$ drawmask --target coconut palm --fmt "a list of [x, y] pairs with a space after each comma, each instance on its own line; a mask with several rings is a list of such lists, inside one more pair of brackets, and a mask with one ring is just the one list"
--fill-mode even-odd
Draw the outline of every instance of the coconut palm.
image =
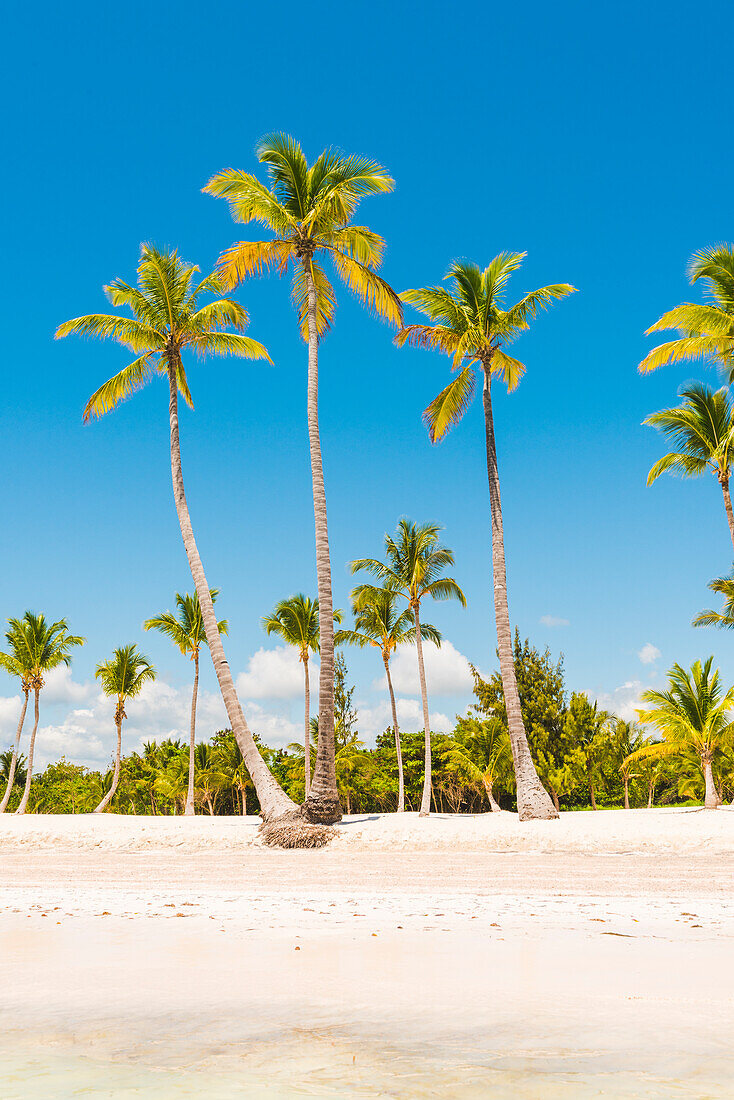
[[94, 676], [100, 681], [104, 695], [117, 698], [114, 718], [117, 734], [115, 762], [111, 786], [93, 812], [100, 813], [104, 811], [114, 797], [119, 781], [121, 754], [122, 724], [126, 717], [125, 704], [128, 698], [133, 698], [139, 695], [145, 684], [155, 679], [155, 670], [144, 655], [139, 653], [134, 643], [115, 649], [112, 659], [97, 665]]
[[734, 545], [734, 517], [729, 486], [732, 462], [734, 458], [734, 425], [732, 417], [733, 410], [725, 387], [715, 391], [700, 383], [694, 383], [681, 391], [681, 396], [685, 399], [681, 405], [652, 414], [643, 423], [660, 429], [674, 445], [675, 450], [665, 455], [653, 466], [648, 475], [647, 484], [651, 485], [663, 472], [674, 472], [686, 477], [698, 477], [710, 471], [716, 476], [722, 490], [731, 539]]
[[9, 629], [6, 633], [10, 654], [23, 654], [22, 663], [27, 669], [27, 676], [30, 688], [34, 693], [34, 724], [29, 741], [25, 787], [15, 814], [24, 814], [27, 807], [32, 779], [35, 744], [40, 714], [40, 693], [45, 683], [43, 675], [62, 665], [71, 666], [71, 649], [84, 644], [85, 638], [69, 634], [67, 621], [63, 619], [51, 624], [47, 623], [45, 616], [26, 611], [21, 619], [9, 619]]
[[[383, 586], [405, 600], [413, 619], [424, 724], [425, 750], [425, 767], [423, 791], [419, 816], [426, 817], [430, 811], [431, 789], [431, 753], [430, 726], [420, 618], [420, 605], [423, 598], [430, 597], [437, 600], [458, 599], [462, 606], [466, 606], [466, 597], [456, 581], [442, 575], [447, 566], [455, 564], [452, 551], [439, 543], [440, 525], [428, 523], [419, 525], [402, 518], [398, 524], [396, 539], [385, 534], [385, 548], [386, 562], [366, 558], [353, 561], [350, 566], [352, 573], [364, 570], [383, 582]], [[375, 586], [363, 583], [354, 589], [352, 596], [357, 611], [376, 600]]]
[[510, 741], [506, 728], [499, 718], [494, 717], [486, 720], [463, 719], [464, 729], [446, 742], [443, 751], [444, 760], [449, 767], [471, 783], [481, 785], [484, 789], [492, 812], [502, 812], [494, 796], [494, 787], [500, 777], [507, 772], [512, 760]]
[[19, 677], [23, 700], [8, 768], [7, 783], [0, 805], [0, 813], [4, 813], [7, 807], [15, 780], [19, 749], [32, 683], [32, 675], [31, 654], [27, 647], [24, 634], [19, 634], [11, 629], [5, 635], [10, 652], [0, 652], [0, 667], [10, 675]]
[[214, 176], [203, 190], [228, 201], [233, 218], [245, 224], [255, 221], [271, 229], [275, 237], [266, 241], [241, 241], [222, 254], [218, 265], [222, 278], [232, 288], [248, 277], [273, 269], [281, 274], [293, 267], [292, 298], [298, 311], [301, 334], [308, 344], [308, 386], [307, 409], [314, 509], [318, 597], [323, 619], [320, 644], [321, 656], [319, 684], [320, 733], [314, 777], [302, 811], [313, 822], [333, 823], [341, 817], [334, 761], [334, 668], [331, 569], [318, 411], [318, 345], [330, 328], [336, 303], [334, 291], [321, 261], [330, 259], [339, 278], [358, 298], [379, 316], [395, 324], [402, 323], [402, 307], [397, 293], [377, 274], [385, 244], [381, 237], [366, 227], [351, 224], [361, 197], [393, 190], [394, 182], [377, 162], [327, 149], [309, 166], [299, 143], [285, 133], [265, 136], [255, 148], [259, 161], [266, 166], [269, 186], [251, 174], [229, 169]]
[[11, 788], [13, 784], [17, 786], [24, 786], [26, 778], [26, 773], [25, 766], [26, 760], [22, 753], [14, 753], [12, 748], [0, 754], [0, 779], [4, 780], [8, 785], [8, 792], [11, 792]]
[[[299, 593], [277, 603], [272, 613], [262, 618], [262, 625], [268, 635], [277, 634], [286, 644], [296, 647], [299, 653], [299, 661], [303, 664], [304, 672], [305, 714], [305, 748], [304, 757], [305, 779], [305, 798], [308, 799], [311, 781], [310, 722], [310, 700], [309, 657], [311, 652], [318, 653], [320, 646], [319, 601]], [[341, 611], [333, 611], [333, 622], [341, 623]]]
[[476, 371], [482, 375], [486, 447], [491, 519], [495, 614], [499, 657], [517, 785], [518, 812], [521, 820], [559, 816], [540, 782], [529, 749], [521, 711], [513, 659], [507, 590], [502, 511], [491, 393], [492, 381], [498, 379], [512, 392], [526, 371], [524, 365], [503, 349], [526, 329], [539, 310], [575, 291], [569, 284], [555, 284], [533, 291], [508, 308], [504, 308], [504, 293], [511, 274], [521, 266], [525, 253], [502, 252], [483, 271], [476, 265], [465, 261], [451, 263], [446, 278], [450, 280], [450, 288], [437, 286], [407, 291], [400, 296], [427, 316], [431, 323], [404, 326], [396, 338], [397, 344], [434, 349], [452, 356], [456, 378], [430, 403], [423, 415], [432, 442], [438, 442], [462, 418], [471, 401], [476, 383]]
[[645, 709], [637, 710], [640, 720], [651, 725], [661, 733], [663, 740], [639, 749], [627, 758], [631, 763], [640, 760], [660, 760], [673, 756], [685, 756], [695, 751], [699, 759], [705, 785], [705, 809], [715, 809], [719, 802], [712, 771], [712, 760], [717, 751], [729, 748], [732, 740], [732, 725], [728, 717], [734, 706], [734, 686], [724, 693], [718, 670], [712, 670], [713, 655], [702, 664], [700, 660], [695, 661], [689, 672], [676, 663], [668, 672], [669, 686], [667, 691], [649, 689], [642, 694], [641, 701], [650, 705]]
[[[156, 629], [170, 638], [184, 656], [188, 655], [195, 668], [192, 695], [190, 726], [188, 784], [185, 811], [186, 816], [195, 814], [194, 797], [194, 760], [196, 716], [198, 693], [200, 650], [207, 642], [198, 595], [183, 594], [177, 593], [175, 598], [177, 613], [168, 610], [144, 622], [144, 630]], [[226, 620], [216, 622], [218, 635], [226, 635], [228, 631], [228, 624]], [[210, 596], [213, 604], [219, 593], [218, 589], [210, 589]]]
[[693, 619], [692, 625], [698, 627], [714, 625], [723, 628], [730, 629], [734, 627], [734, 567], [728, 576], [712, 580], [708, 586], [710, 590], [724, 597], [725, 602], [722, 612], [717, 612], [712, 609], [705, 610]]
[[653, 349], [639, 365], [640, 373], [647, 373], [667, 364], [685, 361], [707, 360], [720, 367], [727, 382], [734, 382], [734, 247], [730, 244], [719, 244], [692, 254], [688, 268], [688, 276], [691, 284], [703, 279], [708, 303], [684, 303], [667, 312], [647, 330], [647, 334], [678, 329], [680, 338], [664, 343]]
[[238, 699], [218, 628], [208, 584], [194, 536], [185, 494], [181, 458], [178, 407], [179, 392], [189, 406], [193, 406], [181, 353], [186, 348], [203, 357], [212, 354], [229, 354], [251, 359], [270, 359], [263, 345], [242, 334], [249, 318], [244, 308], [230, 298], [217, 298], [205, 305], [198, 304], [203, 295], [222, 293], [221, 280], [212, 273], [193, 286], [193, 275], [199, 268], [182, 260], [175, 251], [162, 252], [149, 245], [143, 245], [138, 266], [138, 286], [134, 288], [118, 278], [105, 290], [114, 307], [128, 306], [135, 317], [92, 313], [66, 322], [57, 329], [57, 338], [73, 334], [113, 339], [138, 356], [134, 361], [102, 385], [87, 402], [83, 419], [102, 416], [150, 381], [154, 374], [165, 376], [168, 380], [171, 470], [175, 504], [182, 537], [200, 605], [205, 634], [229, 720], [258, 793], [264, 817], [276, 817], [296, 808], [279, 786], [258, 751]]
[[[404, 812], [405, 805], [403, 764], [395, 698], [390, 670], [390, 661], [399, 645], [413, 643], [417, 637], [413, 614], [409, 607], [398, 612], [396, 593], [389, 589], [368, 586], [361, 591], [362, 600], [353, 604], [354, 629], [339, 631], [334, 639], [338, 645], [344, 643], [363, 648], [369, 646], [379, 649], [382, 657], [390, 699], [398, 772], [398, 812]], [[421, 638], [440, 646], [442, 639], [440, 632], [430, 624], [420, 623]], [[356, 588], [353, 597], [358, 593]]]
[[633, 765], [630, 761], [630, 757], [644, 747], [650, 743], [635, 723], [618, 718], [612, 732], [613, 745], [616, 758], [623, 757], [619, 770], [624, 786], [624, 808], [629, 810], [629, 786], [630, 780], [637, 777]]

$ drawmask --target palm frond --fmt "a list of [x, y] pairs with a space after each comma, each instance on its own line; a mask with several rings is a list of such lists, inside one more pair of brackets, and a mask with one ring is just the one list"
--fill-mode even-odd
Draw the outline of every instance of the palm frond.
[[448, 430], [460, 421], [470, 405], [475, 389], [475, 373], [473, 367], [465, 367], [438, 395], [429, 405], [423, 413], [423, 419], [428, 429], [431, 442], [435, 443], [441, 440]]
[[283, 240], [254, 242], [241, 241], [224, 251], [217, 262], [217, 267], [224, 285], [228, 288], [234, 288], [249, 277], [262, 275], [266, 271], [276, 270], [279, 275], [283, 274], [294, 254], [291, 242]]
[[150, 379], [150, 359], [154, 352], [148, 351], [104, 383], [88, 400], [83, 413], [84, 423], [93, 418], [98, 418], [115, 408], [118, 404], [142, 388]]
[[369, 266], [360, 262], [337, 249], [331, 249], [331, 255], [338, 274], [349, 289], [378, 316], [397, 326], [403, 323], [402, 303], [396, 291]]

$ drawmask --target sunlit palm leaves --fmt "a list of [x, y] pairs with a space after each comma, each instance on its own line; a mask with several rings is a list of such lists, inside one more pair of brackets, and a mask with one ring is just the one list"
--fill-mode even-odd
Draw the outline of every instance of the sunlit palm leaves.
[[680, 406], [660, 411], [646, 418], [644, 423], [660, 429], [674, 445], [675, 450], [662, 457], [650, 470], [647, 481], [649, 485], [664, 472], [669, 471], [679, 473], [687, 477], [700, 475], [709, 470], [715, 473], [720, 480], [728, 478], [734, 452], [734, 425], [732, 421], [732, 408], [725, 388], [714, 391], [702, 384], [696, 383], [680, 391], [684, 401]]

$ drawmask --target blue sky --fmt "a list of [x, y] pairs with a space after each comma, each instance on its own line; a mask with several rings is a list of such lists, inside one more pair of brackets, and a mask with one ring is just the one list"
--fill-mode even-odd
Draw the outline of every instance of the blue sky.
[[[692, 377], [716, 378], [704, 368], [667, 369], [642, 379], [635, 368], [651, 344], [643, 330], [667, 308], [690, 296], [684, 267], [692, 250], [731, 237], [731, 100], [728, 71], [713, 43], [730, 39], [734, 20], [729, 2], [523, 5], [400, 3], [241, 6], [212, 3], [40, 6], [10, 11], [6, 21], [4, 227], [5, 371], [0, 419], [5, 463], [0, 615], [18, 615], [28, 606], [68, 620], [89, 640], [48, 713], [58, 729], [46, 748], [91, 760], [108, 750], [104, 722], [95, 747], [85, 738], [97, 716], [89, 675], [116, 644], [139, 639], [160, 669], [159, 699], [184, 692], [190, 671], [165, 642], [141, 633], [140, 623], [191, 584], [171, 502], [165, 389], [157, 383], [96, 425], [83, 427], [80, 414], [87, 396], [125, 361], [114, 346], [51, 339], [58, 322], [105, 306], [101, 286], [115, 276], [132, 279], [141, 240], [173, 245], [204, 269], [243, 231], [232, 223], [225, 205], [199, 192], [211, 173], [229, 166], [255, 171], [254, 142], [270, 129], [291, 131], [312, 158], [328, 143], [379, 159], [396, 178], [396, 193], [364, 202], [359, 216], [388, 239], [384, 275], [399, 289], [438, 281], [456, 255], [484, 264], [502, 248], [529, 252], [512, 294], [554, 281], [571, 281], [581, 292], [543, 316], [515, 348], [529, 370], [517, 394], [496, 401], [512, 618], [536, 644], [564, 652], [569, 684], [621, 707], [672, 663], [714, 651], [726, 676], [734, 676], [729, 637], [691, 630], [690, 617], [709, 601], [705, 582], [730, 568], [731, 550], [717, 484], [664, 479], [648, 490], [644, 478], [662, 446], [641, 419], [675, 399], [679, 385]], [[444, 523], [469, 608], [440, 604], [428, 611], [458, 652], [438, 668], [432, 710], [449, 717], [469, 702], [459, 653], [486, 670], [494, 665], [488, 510], [480, 404], [439, 448], [430, 447], [419, 413], [448, 379], [448, 363], [437, 355], [393, 348], [390, 332], [342, 293], [334, 331], [321, 347], [321, 409], [336, 602], [346, 607], [350, 558], [379, 553], [383, 534], [402, 515]], [[197, 411], [182, 420], [184, 465], [191, 512], [210, 581], [222, 589], [220, 609], [231, 621], [230, 662], [238, 675], [265, 643], [259, 619], [282, 595], [315, 588], [305, 410], [305, 351], [297, 334], [286, 283], [268, 278], [238, 292], [252, 316], [250, 333], [268, 344], [275, 366], [218, 361], [189, 370]], [[365, 653], [348, 657], [369, 727], [381, 724], [376, 663]], [[298, 719], [298, 697], [260, 696], [249, 669], [255, 724], [275, 737], [280, 715]], [[14, 685], [2, 680], [1, 732], [11, 728]], [[180, 699], [146, 733], [178, 728]], [[661, 654], [646, 664], [637, 655], [647, 643]], [[83, 712], [64, 727], [70, 707]]]

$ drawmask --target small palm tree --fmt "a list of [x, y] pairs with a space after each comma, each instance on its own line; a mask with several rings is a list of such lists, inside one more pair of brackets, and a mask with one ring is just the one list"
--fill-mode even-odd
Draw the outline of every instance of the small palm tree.
[[[177, 614], [169, 610], [145, 621], [143, 625], [145, 630], [156, 629], [170, 638], [184, 656], [188, 655], [195, 668], [192, 695], [190, 726], [188, 783], [185, 811], [186, 816], [195, 814], [194, 795], [194, 760], [196, 717], [198, 693], [200, 651], [201, 647], [207, 643], [200, 603], [197, 594], [190, 595], [177, 593], [175, 598]], [[219, 635], [227, 635], [229, 625], [225, 619], [216, 623]], [[220, 592], [216, 589], [211, 589], [209, 593], [213, 604]]]
[[[386, 562], [366, 558], [353, 561], [350, 566], [352, 573], [364, 570], [382, 581], [384, 586], [406, 601], [413, 618], [424, 723], [425, 749], [425, 767], [423, 791], [419, 816], [428, 816], [430, 811], [431, 791], [431, 749], [428, 701], [423, 654], [420, 608], [421, 601], [428, 596], [437, 600], [458, 599], [462, 606], [466, 606], [465, 595], [455, 580], [442, 575], [447, 566], [455, 564], [452, 551], [439, 543], [440, 525], [428, 523], [419, 526], [406, 519], [400, 519], [396, 538], [385, 535]], [[356, 587], [352, 594], [355, 608], [359, 610], [375, 600], [375, 586], [364, 584]]]
[[394, 183], [384, 168], [373, 161], [327, 149], [309, 166], [298, 141], [285, 134], [263, 136], [256, 149], [259, 161], [267, 167], [268, 186], [251, 174], [229, 169], [214, 176], [203, 191], [228, 201], [234, 220], [247, 224], [254, 221], [269, 227], [275, 235], [272, 240], [238, 242], [221, 256], [218, 268], [227, 285], [233, 287], [246, 278], [273, 269], [281, 274], [293, 267], [292, 297], [298, 311], [301, 334], [308, 344], [308, 394], [307, 409], [315, 525], [318, 598], [323, 620], [320, 643], [321, 655], [319, 686], [320, 728], [316, 769], [302, 812], [313, 822], [333, 823], [341, 817], [334, 758], [334, 666], [332, 611], [333, 607], [327, 516], [318, 413], [318, 345], [330, 328], [336, 304], [334, 290], [320, 261], [331, 259], [339, 279], [365, 304], [379, 316], [396, 325], [402, 323], [402, 307], [397, 293], [377, 274], [384, 247], [383, 239], [368, 228], [351, 224], [361, 198], [393, 190]]
[[32, 685], [32, 655], [27, 647], [25, 634], [16, 632], [11, 628], [5, 635], [10, 652], [0, 652], [0, 667], [10, 675], [19, 677], [23, 700], [8, 768], [6, 787], [0, 805], [0, 814], [5, 812], [16, 780], [15, 776], [19, 755], [19, 747], [26, 715], [29, 697]]
[[71, 649], [84, 644], [85, 638], [69, 634], [67, 621], [63, 619], [49, 625], [44, 617], [27, 610], [21, 619], [10, 619], [7, 637], [10, 654], [23, 653], [23, 663], [30, 688], [34, 693], [34, 723], [28, 749], [25, 787], [16, 814], [24, 814], [27, 807], [32, 779], [35, 744], [39, 721], [40, 707], [40, 693], [45, 683], [43, 675], [62, 665], [71, 666]]
[[709, 360], [720, 367], [727, 382], [734, 382], [734, 247], [730, 244], [719, 244], [692, 254], [687, 273], [691, 284], [703, 279], [709, 301], [705, 304], [684, 303], [667, 312], [647, 330], [647, 334], [675, 329], [681, 333], [680, 338], [664, 343], [653, 349], [639, 365], [640, 373], [647, 373], [667, 364], [684, 361]]
[[686, 477], [698, 477], [709, 471], [715, 474], [722, 490], [731, 539], [734, 545], [734, 517], [729, 486], [732, 462], [734, 458], [734, 435], [733, 410], [725, 387], [715, 392], [703, 384], [695, 383], [681, 391], [681, 396], [685, 399], [681, 405], [652, 414], [643, 423], [660, 429], [673, 443], [675, 450], [665, 455], [653, 466], [648, 475], [647, 484], [651, 485], [663, 472], [674, 472]]
[[721, 628], [730, 629], [734, 627], [734, 567], [728, 576], [712, 580], [708, 586], [710, 590], [724, 597], [724, 607], [722, 612], [717, 612], [712, 609], [705, 610], [693, 619], [692, 625], [696, 627], [703, 627], [713, 625]]
[[650, 742], [635, 723], [618, 718], [612, 732], [615, 754], [618, 760], [620, 756], [623, 758], [619, 770], [624, 786], [624, 809], [630, 809], [629, 796], [629, 782], [636, 776], [629, 758]]
[[[309, 658], [310, 652], [319, 653], [320, 647], [319, 601], [300, 593], [278, 602], [270, 615], [263, 617], [262, 625], [268, 635], [276, 634], [287, 644], [297, 648], [304, 670], [305, 718], [304, 724], [305, 738], [304, 766], [305, 770], [305, 798], [308, 799], [311, 781], [310, 722], [310, 699]], [[334, 622], [341, 623], [341, 612], [338, 610], [332, 613]]]
[[494, 796], [494, 788], [499, 778], [511, 767], [512, 757], [509, 736], [505, 727], [499, 718], [494, 717], [481, 721], [477, 719], [462, 720], [464, 728], [444, 744], [443, 753], [445, 762], [465, 779], [474, 784], [482, 784], [492, 812], [502, 812]]
[[474, 393], [477, 369], [482, 376], [486, 450], [491, 519], [495, 614], [500, 665], [516, 778], [519, 819], [558, 817], [557, 810], [541, 784], [532, 759], [523, 722], [514, 666], [508, 603], [502, 511], [491, 392], [492, 381], [500, 380], [510, 392], [516, 388], [525, 372], [524, 364], [508, 355], [503, 348], [526, 330], [538, 311], [575, 291], [569, 284], [554, 284], [531, 292], [514, 305], [504, 308], [504, 293], [511, 274], [520, 267], [526, 254], [506, 252], [495, 257], [484, 271], [471, 262], [453, 262], [446, 277], [451, 283], [450, 290], [440, 286], [404, 291], [402, 298], [427, 316], [431, 324], [407, 325], [396, 337], [397, 344], [438, 350], [452, 356], [457, 377], [432, 401], [423, 414], [432, 443], [438, 442], [464, 416]]
[[[397, 812], [404, 812], [405, 806], [403, 762], [395, 699], [390, 670], [390, 661], [398, 646], [415, 642], [416, 630], [413, 613], [409, 607], [398, 612], [396, 593], [390, 589], [367, 586], [361, 590], [361, 601], [356, 599], [359, 590], [355, 589], [353, 595], [354, 630], [339, 631], [335, 638], [336, 644], [346, 643], [362, 648], [370, 646], [380, 650], [384, 665], [391, 706], [398, 772], [398, 791]], [[431, 624], [420, 623], [421, 638], [440, 646], [442, 639], [440, 632]]]
[[695, 661], [689, 672], [676, 663], [668, 672], [669, 686], [667, 692], [650, 689], [642, 694], [641, 701], [650, 705], [638, 711], [640, 720], [653, 726], [662, 734], [663, 740], [639, 749], [628, 757], [628, 761], [645, 760], [660, 760], [673, 756], [685, 756], [695, 751], [699, 759], [705, 785], [705, 808], [714, 809], [720, 804], [713, 777], [712, 762], [715, 752], [729, 747], [732, 739], [732, 725], [728, 717], [734, 706], [734, 686], [724, 693], [718, 670], [712, 670], [713, 656], [702, 664], [700, 660]]
[[276, 817], [296, 808], [279, 786], [258, 751], [239, 702], [219, 632], [208, 585], [194, 535], [184, 489], [179, 432], [178, 400], [179, 392], [191, 407], [192, 401], [181, 352], [188, 349], [202, 357], [213, 354], [270, 360], [264, 346], [242, 334], [249, 320], [246, 311], [235, 300], [220, 297], [202, 306], [198, 300], [205, 294], [219, 295], [223, 290], [220, 279], [213, 273], [194, 285], [193, 277], [199, 268], [182, 260], [175, 251], [162, 252], [149, 245], [143, 245], [138, 266], [138, 286], [134, 288], [118, 278], [105, 290], [114, 307], [128, 306], [134, 317], [103, 314], [86, 315], [66, 322], [57, 329], [56, 338], [74, 334], [112, 339], [138, 356], [134, 361], [102, 385], [87, 402], [83, 419], [102, 416], [149, 382], [156, 373], [168, 380], [171, 471], [175, 504], [182, 538], [200, 603], [204, 629], [227, 714], [258, 792], [264, 817]]
[[111, 659], [98, 665], [95, 671], [95, 677], [100, 680], [104, 694], [110, 697], [116, 697], [116, 707], [114, 717], [117, 734], [116, 752], [112, 782], [110, 788], [95, 809], [95, 813], [102, 813], [112, 800], [116, 792], [119, 780], [121, 755], [122, 723], [127, 716], [125, 710], [125, 700], [138, 696], [145, 684], [155, 679], [155, 670], [146, 657], [139, 653], [135, 644], [130, 644], [116, 649]]

